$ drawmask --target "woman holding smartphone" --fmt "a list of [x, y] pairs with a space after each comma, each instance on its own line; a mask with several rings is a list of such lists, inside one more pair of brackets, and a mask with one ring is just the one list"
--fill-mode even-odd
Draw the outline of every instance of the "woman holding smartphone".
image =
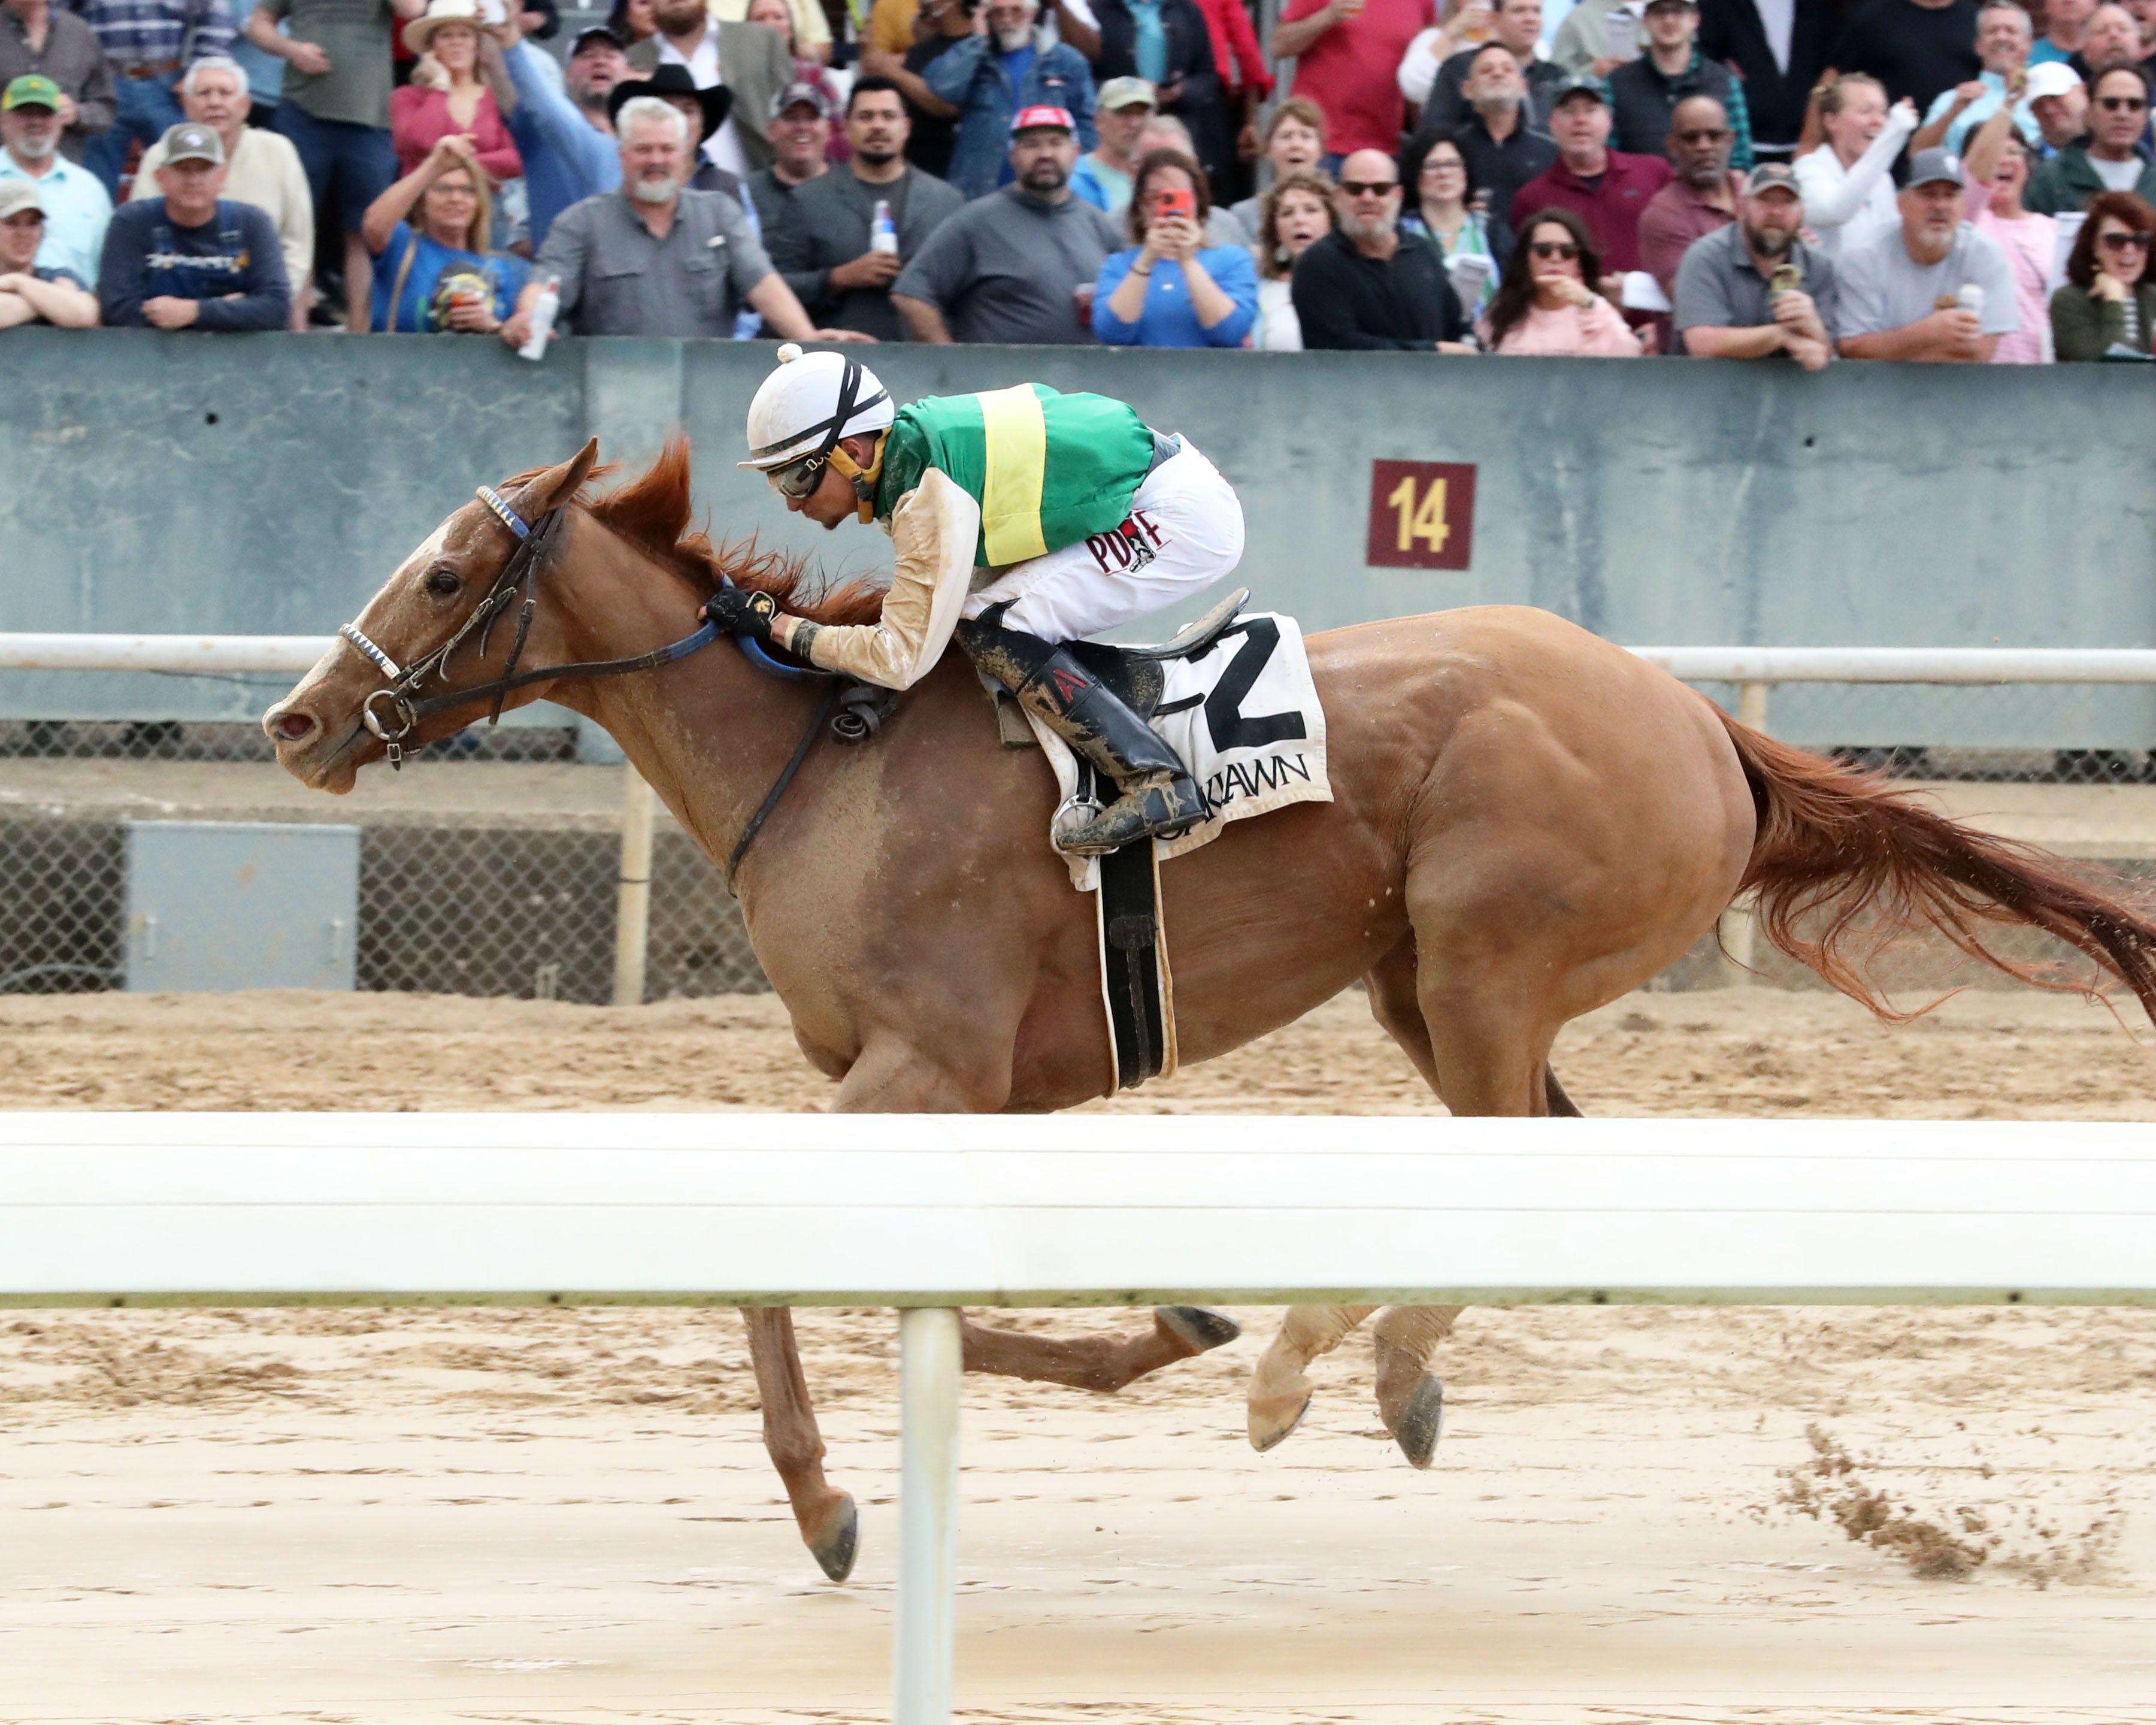
[[1169, 347], [1241, 347], [1257, 314], [1258, 289], [1250, 254], [1241, 246], [1205, 247], [1202, 238], [1210, 208], [1204, 175], [1194, 159], [1179, 151], [1160, 149], [1143, 157], [1137, 167], [1125, 221], [1132, 245], [1107, 257], [1095, 286], [1092, 319], [1096, 335], [1106, 345]]

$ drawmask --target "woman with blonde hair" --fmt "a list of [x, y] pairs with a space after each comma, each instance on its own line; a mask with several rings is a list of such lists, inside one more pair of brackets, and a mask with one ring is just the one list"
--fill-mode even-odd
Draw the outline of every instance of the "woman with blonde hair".
[[372, 273], [373, 302], [370, 326], [377, 331], [405, 333], [495, 333], [512, 311], [530, 272], [523, 259], [491, 251], [489, 184], [468, 137], [454, 133], [439, 140], [416, 169], [393, 183], [365, 213], [362, 237], [375, 259]]

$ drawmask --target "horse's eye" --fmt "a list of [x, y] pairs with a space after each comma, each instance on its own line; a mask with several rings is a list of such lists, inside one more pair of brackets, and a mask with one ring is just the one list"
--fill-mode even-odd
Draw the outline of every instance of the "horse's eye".
[[424, 587], [429, 595], [442, 598], [454, 598], [461, 590], [464, 583], [461, 578], [453, 572], [438, 569], [428, 575]]

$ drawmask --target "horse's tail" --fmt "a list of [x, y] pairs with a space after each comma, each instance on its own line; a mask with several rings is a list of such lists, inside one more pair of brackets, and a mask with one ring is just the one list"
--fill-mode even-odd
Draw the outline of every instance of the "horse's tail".
[[1908, 1017], [1889, 1008], [1861, 969], [1866, 958], [1897, 935], [1928, 926], [1965, 954], [2033, 985], [2092, 994], [2094, 988], [1993, 949], [1986, 936], [2003, 924], [2035, 927], [2074, 947], [2130, 989], [2156, 1021], [2156, 925], [2120, 897], [2121, 886], [2099, 870], [2079, 869], [2036, 847], [1983, 834], [1951, 820], [1874, 773], [1855, 771], [1787, 746], [1721, 715], [1753, 792], [1758, 826], [1741, 888], [1758, 888], [1755, 925], [1772, 944], [1883, 1018]]

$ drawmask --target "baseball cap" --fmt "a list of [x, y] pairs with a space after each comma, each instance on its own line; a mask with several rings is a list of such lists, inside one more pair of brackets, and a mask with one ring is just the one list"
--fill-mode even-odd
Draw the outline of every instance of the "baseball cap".
[[2082, 85], [2083, 80], [2065, 62], [2050, 61], [2029, 68], [2024, 90], [2025, 100], [2030, 100], [2063, 95]]
[[1075, 133], [1075, 121], [1067, 110], [1059, 106], [1037, 105], [1021, 109], [1014, 118], [1010, 130], [1014, 136], [1028, 130], [1055, 128]]
[[595, 40], [619, 50], [624, 50], [624, 44], [613, 29], [603, 25], [593, 25], [578, 31], [572, 39], [568, 55], [572, 59]]
[[1159, 105], [1157, 88], [1148, 80], [1137, 76], [1121, 76], [1108, 80], [1100, 86], [1096, 95], [1096, 108], [1116, 111], [1141, 104], [1157, 110]]
[[44, 213], [44, 209], [38, 182], [27, 177], [11, 177], [0, 181], [0, 222], [7, 221], [24, 212], [33, 210]]
[[1607, 103], [1608, 95], [1602, 81], [1594, 77], [1583, 75], [1568, 79], [1561, 83], [1553, 93], [1551, 99], [1552, 110], [1576, 95], [1586, 94], [1599, 102]]
[[1944, 148], [1934, 147], [1917, 151], [1913, 157], [1907, 185], [1911, 189], [1928, 183], [1945, 181], [1959, 187], [1963, 182], [1962, 162], [1958, 155]]
[[773, 100], [769, 116], [775, 120], [793, 105], [804, 104], [812, 106], [819, 117], [829, 119], [831, 115], [830, 105], [822, 91], [814, 85], [803, 80], [796, 80], [786, 85]]
[[182, 122], [168, 128], [161, 141], [165, 151], [164, 162], [168, 167], [188, 161], [199, 161], [222, 166], [226, 159], [221, 139], [213, 128], [196, 122]]
[[1768, 189], [1784, 189], [1801, 198], [1801, 186], [1791, 167], [1782, 162], [1761, 162], [1751, 171], [1745, 182], [1744, 189], [1747, 195], [1757, 195]]
[[30, 74], [16, 77], [7, 85], [4, 94], [0, 94], [0, 111], [9, 111], [26, 106], [41, 106], [58, 112], [61, 105], [62, 94], [59, 86], [52, 79], [40, 74]]

